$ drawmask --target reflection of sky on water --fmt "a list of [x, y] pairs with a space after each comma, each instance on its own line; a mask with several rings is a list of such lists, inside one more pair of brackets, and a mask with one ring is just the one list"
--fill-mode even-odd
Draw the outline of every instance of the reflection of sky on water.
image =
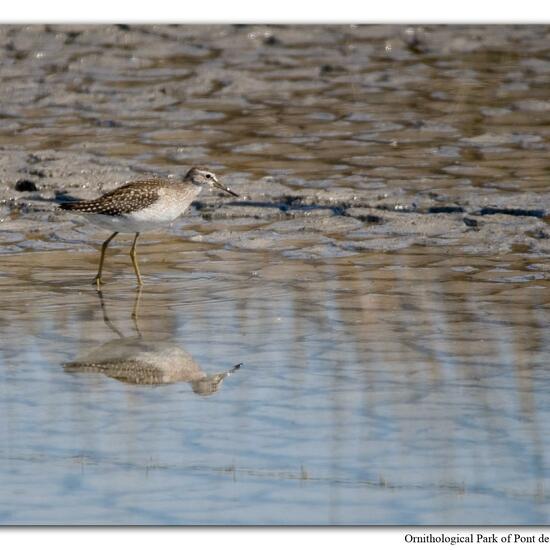
[[[62, 365], [116, 337], [105, 322], [96, 292], [81, 285], [59, 293], [55, 282], [32, 286], [25, 278], [0, 299], [2, 326], [0, 404], [1, 471], [0, 516], [3, 522], [88, 523], [547, 523], [546, 496], [549, 411], [545, 357], [547, 316], [544, 282], [512, 278], [525, 274], [525, 264], [514, 255], [491, 259], [430, 254], [425, 248], [406, 254], [371, 254], [326, 261], [267, 260], [260, 254], [225, 253], [205, 260], [198, 271], [180, 271], [176, 264], [167, 264], [166, 278], [144, 288], [139, 309], [139, 330], [147, 341], [169, 341], [186, 351], [206, 374], [222, 373], [241, 361], [245, 366], [207, 399], [195, 395], [187, 382], [150, 387], [124, 383], [99, 373], [68, 374]], [[136, 333], [131, 317], [135, 294], [128, 278], [105, 286], [104, 297], [110, 320], [126, 338]], [[32, 272], [33, 253], [19, 259]], [[43, 277], [53, 279], [58, 270], [51, 268]]]

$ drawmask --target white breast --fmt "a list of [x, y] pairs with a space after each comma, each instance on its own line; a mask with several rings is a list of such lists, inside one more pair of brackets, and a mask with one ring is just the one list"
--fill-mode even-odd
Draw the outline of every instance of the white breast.
[[135, 233], [155, 229], [167, 225], [171, 223], [187, 210], [187, 209], [196, 196], [200, 193], [200, 188], [193, 187], [185, 190], [186, 192], [182, 194], [181, 190], [163, 189], [159, 191], [159, 200], [147, 207], [138, 211], [118, 216], [110, 216], [99, 214], [87, 214], [86, 217], [94, 224], [104, 228], [119, 232], [128, 232]]

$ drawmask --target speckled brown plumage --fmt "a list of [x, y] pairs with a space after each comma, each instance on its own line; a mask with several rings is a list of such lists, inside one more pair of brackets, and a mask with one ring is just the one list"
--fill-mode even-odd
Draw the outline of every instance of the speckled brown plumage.
[[159, 366], [142, 360], [129, 358], [109, 361], [72, 362], [64, 364], [64, 371], [70, 373], [99, 373], [127, 384], [144, 385], [160, 385], [169, 384], [180, 381], [190, 383], [194, 393], [207, 396], [217, 392], [224, 379], [233, 372], [239, 369], [241, 365], [237, 365], [227, 372], [208, 375], [201, 372], [199, 368], [194, 372], [189, 372], [184, 368], [172, 371], [163, 367], [162, 362]]
[[163, 187], [171, 186], [175, 183], [168, 180], [153, 179], [151, 180], [142, 180], [129, 183], [107, 193], [96, 199], [60, 204], [61, 209], [89, 213], [100, 214], [108, 216], [117, 216], [139, 211], [152, 205], [159, 199], [159, 189]]
[[119, 381], [132, 384], [155, 385], [168, 383], [172, 380], [167, 380], [164, 372], [159, 368], [145, 362], [137, 360], [130, 359], [123, 361], [88, 362], [75, 362], [64, 364], [65, 372], [101, 373]]
[[186, 211], [204, 187], [218, 188], [231, 195], [238, 197], [238, 194], [221, 184], [213, 173], [206, 169], [195, 167], [190, 169], [182, 180], [160, 179], [145, 179], [128, 183], [95, 199], [77, 201], [59, 205], [63, 209], [84, 215], [95, 225], [112, 231], [111, 236], [102, 244], [98, 270], [94, 283], [99, 289], [103, 282], [101, 276], [107, 248], [112, 240], [120, 233], [134, 233], [135, 237], [130, 251], [130, 255], [139, 287], [143, 284], [137, 259], [136, 246], [140, 234], [145, 231], [156, 230], [173, 222]]

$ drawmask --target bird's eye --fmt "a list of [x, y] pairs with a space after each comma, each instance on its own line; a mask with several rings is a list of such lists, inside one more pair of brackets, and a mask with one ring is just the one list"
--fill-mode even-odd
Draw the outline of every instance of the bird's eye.
[[206, 173], [206, 178], [208, 179], [212, 179], [212, 176], [209, 172], [207, 175]]

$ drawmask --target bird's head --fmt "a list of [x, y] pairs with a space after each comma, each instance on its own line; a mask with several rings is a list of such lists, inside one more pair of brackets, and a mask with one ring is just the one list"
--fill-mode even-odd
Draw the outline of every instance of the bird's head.
[[215, 174], [206, 168], [200, 167], [192, 167], [187, 173], [184, 178], [184, 180], [195, 185], [202, 186], [208, 185], [220, 189], [233, 196], [238, 197], [239, 195], [223, 185], [218, 180]]
[[193, 392], [202, 396], [208, 396], [217, 392], [224, 379], [240, 369], [243, 363], [239, 363], [226, 372], [205, 376], [198, 380], [193, 381], [191, 384]]

